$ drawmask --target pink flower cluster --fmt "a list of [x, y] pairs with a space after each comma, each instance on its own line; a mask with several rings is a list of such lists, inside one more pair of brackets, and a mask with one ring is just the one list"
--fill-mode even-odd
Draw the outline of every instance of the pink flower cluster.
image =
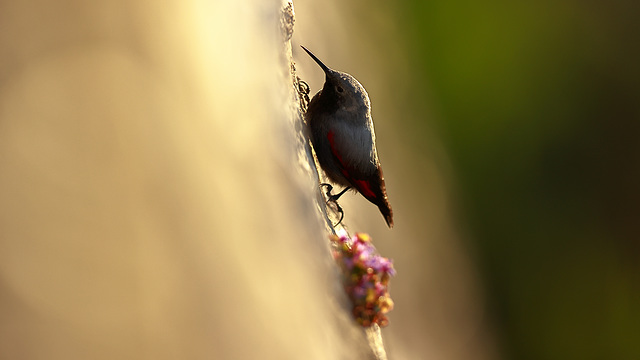
[[375, 247], [372, 245], [370, 236], [363, 233], [356, 233], [351, 239], [345, 230], [340, 230], [337, 234], [330, 237], [333, 245], [333, 254], [342, 271], [345, 290], [353, 304], [353, 314], [357, 322], [364, 327], [368, 327], [376, 323], [382, 327], [388, 325], [388, 319], [385, 314], [393, 309], [393, 302], [388, 293], [388, 285], [390, 277], [395, 275], [392, 261], [377, 254]]

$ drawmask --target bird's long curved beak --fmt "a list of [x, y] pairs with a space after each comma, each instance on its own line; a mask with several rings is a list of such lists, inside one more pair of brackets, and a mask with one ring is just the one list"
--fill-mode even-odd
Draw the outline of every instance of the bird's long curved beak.
[[326, 73], [327, 73], [331, 70], [320, 60], [309, 50], [303, 46], [301, 44], [301, 46], [309, 55], [324, 71]]

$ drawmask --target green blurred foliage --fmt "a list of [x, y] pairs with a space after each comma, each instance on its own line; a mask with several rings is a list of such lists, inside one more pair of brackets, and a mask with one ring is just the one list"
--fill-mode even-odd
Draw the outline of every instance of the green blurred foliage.
[[[545, 1], [539, 2], [410, 0], [396, 4], [398, 18], [411, 58], [414, 113], [436, 112], [435, 124], [451, 157], [473, 243], [489, 295], [490, 310], [496, 319], [507, 359], [640, 359], [640, 128], [640, 3], [636, 1]], [[411, 128], [429, 131], [422, 116], [412, 116]], [[427, 111], [426, 97], [435, 108]]]

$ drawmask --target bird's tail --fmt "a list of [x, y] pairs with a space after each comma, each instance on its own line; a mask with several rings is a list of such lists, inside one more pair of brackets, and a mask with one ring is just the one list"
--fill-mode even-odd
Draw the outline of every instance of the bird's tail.
[[385, 197], [385, 201], [378, 205], [378, 207], [384, 217], [387, 224], [389, 228], [393, 228], [393, 212], [389, 203], [387, 199]]

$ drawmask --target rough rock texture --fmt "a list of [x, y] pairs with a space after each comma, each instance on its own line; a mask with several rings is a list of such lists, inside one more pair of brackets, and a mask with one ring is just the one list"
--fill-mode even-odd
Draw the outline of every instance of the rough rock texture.
[[364, 334], [341, 309], [341, 291], [327, 245], [327, 219], [322, 217], [323, 202], [317, 190], [317, 174], [304, 137], [291, 69], [292, 9], [280, 1], [172, 1], [160, 3], [142, 0], [83, 2], [68, 0], [54, 2], [4, 2], [0, 17], [0, 359], [354, 359], [371, 357]]

